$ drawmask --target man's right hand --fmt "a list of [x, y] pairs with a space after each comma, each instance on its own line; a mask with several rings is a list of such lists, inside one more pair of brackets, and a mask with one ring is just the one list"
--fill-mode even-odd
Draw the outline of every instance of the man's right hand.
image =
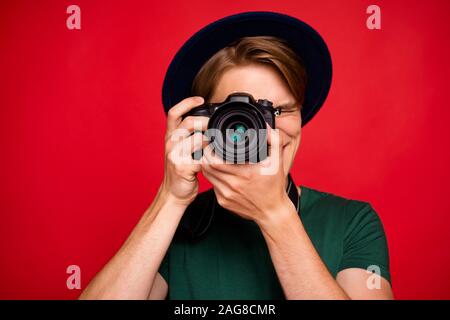
[[165, 158], [164, 179], [160, 189], [169, 199], [174, 201], [180, 205], [187, 206], [194, 200], [198, 192], [198, 184], [197, 173], [201, 170], [200, 161], [192, 159], [192, 153], [203, 149], [208, 143], [201, 132], [194, 133], [194, 131], [206, 131], [209, 118], [198, 116], [189, 116], [183, 119], [182, 116], [195, 107], [203, 104], [204, 98], [196, 96], [187, 98], [183, 100], [168, 111], [165, 141]]

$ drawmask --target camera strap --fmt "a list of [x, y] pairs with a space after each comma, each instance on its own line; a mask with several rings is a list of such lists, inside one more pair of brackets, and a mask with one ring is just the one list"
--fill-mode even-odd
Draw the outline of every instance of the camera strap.
[[[219, 205], [213, 189], [209, 189], [209, 190], [198, 195], [194, 201], [187, 207], [178, 227], [179, 231], [190, 239], [195, 240], [205, 235], [209, 228], [215, 215], [220, 210], [228, 211]], [[288, 196], [296, 208], [297, 212], [299, 212], [300, 206], [300, 197], [296, 186], [290, 174], [288, 174], [288, 179], [287, 192]]]

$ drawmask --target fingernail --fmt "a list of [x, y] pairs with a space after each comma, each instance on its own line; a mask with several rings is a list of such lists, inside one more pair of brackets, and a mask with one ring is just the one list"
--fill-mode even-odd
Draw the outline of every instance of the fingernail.
[[205, 102], [204, 101], [203, 97], [199, 96], [196, 96], [195, 98], [196, 102], [201, 103]]

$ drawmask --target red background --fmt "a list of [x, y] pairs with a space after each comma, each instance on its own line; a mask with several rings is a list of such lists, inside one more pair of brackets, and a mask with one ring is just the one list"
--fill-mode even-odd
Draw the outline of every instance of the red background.
[[[118, 249], [154, 196], [163, 175], [163, 140], [165, 120], [161, 102], [161, 85], [166, 68], [176, 51], [191, 34], [206, 24], [226, 15], [249, 10], [271, 10], [286, 13], [308, 22], [322, 34], [329, 46], [334, 61], [334, 78], [330, 94], [324, 107], [303, 132], [302, 144], [293, 171], [297, 183], [351, 198], [369, 201], [383, 219], [389, 242], [394, 293], [398, 299], [450, 298], [450, 239], [449, 168], [450, 158], [449, 105], [447, 101], [450, 48], [448, 16], [450, 5], [449, 1], [376, 1], [382, 12], [382, 30], [367, 30], [366, 25], [366, 7], [374, 3], [367, 1], [154, 1], [10, 1], [0, 3], [0, 298], [76, 298], [81, 291], [66, 288], [66, 266], [73, 264], [81, 266], [83, 287]], [[74, 3], [81, 7], [81, 31], [66, 29], [66, 7]], [[202, 190], [209, 186], [202, 180]]]

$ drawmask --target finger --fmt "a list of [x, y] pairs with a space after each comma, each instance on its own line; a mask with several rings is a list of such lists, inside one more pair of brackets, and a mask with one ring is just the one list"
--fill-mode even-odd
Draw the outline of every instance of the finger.
[[202, 170], [201, 168], [202, 173], [207, 180], [213, 185], [215, 189], [224, 190], [228, 190], [229, 188], [223, 179], [220, 179], [220, 175], [217, 174], [213, 169], [202, 166]]
[[183, 100], [174, 106], [169, 109], [167, 116], [167, 132], [170, 132], [176, 128], [181, 121], [183, 115], [192, 109], [204, 103], [204, 99], [199, 96], [193, 96], [195, 97], [190, 97]]
[[205, 165], [216, 167], [221, 165], [225, 165], [225, 161], [215, 153], [214, 148], [212, 143], [211, 142], [208, 146], [203, 149], [203, 157], [202, 159]]
[[200, 132], [195, 132], [194, 134], [188, 137], [181, 142], [182, 147], [185, 152], [186, 155], [190, 155], [194, 152], [200, 150], [208, 145], [208, 138]]
[[[210, 143], [208, 138], [204, 135], [202, 135], [202, 140], [200, 144], [197, 141], [193, 143], [191, 157], [196, 157], [193, 160], [194, 163], [200, 165], [202, 164], [202, 157], [203, 149], [207, 147]], [[193, 153], [200, 153], [199, 155], [195, 154], [194, 156]], [[195, 133], [198, 134], [202, 134], [199, 132]], [[200, 159], [197, 157], [200, 156]]]
[[181, 122], [175, 129], [176, 130], [180, 129], [181, 130], [189, 132], [189, 134], [195, 131], [200, 131], [204, 132], [207, 130], [208, 126], [209, 119], [208, 117], [198, 116], [189, 116], [184, 119]]
[[166, 142], [170, 140], [174, 143], [176, 143], [190, 136], [194, 131], [206, 132], [207, 130], [209, 119], [208, 117], [196, 116], [188, 116], [180, 122], [181, 123], [166, 136]]
[[204, 164], [209, 165], [215, 161], [214, 158], [214, 150], [212, 144], [210, 144], [203, 149], [203, 154], [202, 158], [204, 159]]
[[175, 145], [173, 151], [175, 156], [177, 156], [177, 160], [184, 164], [196, 163], [200, 163], [199, 161], [192, 158], [192, 153], [200, 150], [208, 145], [208, 139], [201, 132], [197, 132], [192, 135], [184, 139]]

